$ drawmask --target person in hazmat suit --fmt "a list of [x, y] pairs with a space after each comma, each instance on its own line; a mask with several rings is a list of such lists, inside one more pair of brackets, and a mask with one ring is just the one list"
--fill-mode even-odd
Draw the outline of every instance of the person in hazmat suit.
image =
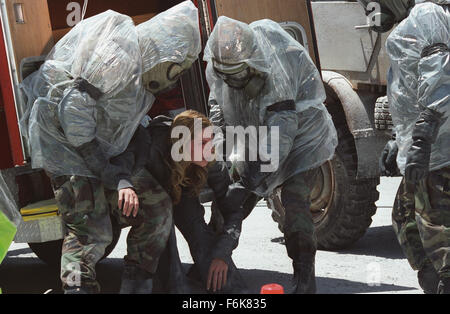
[[386, 49], [390, 59], [391, 65], [388, 75], [388, 98], [394, 126], [395, 137], [387, 143], [380, 160], [382, 175], [394, 175], [399, 171], [404, 177], [398, 192], [392, 216], [394, 229], [404, 253], [413, 269], [418, 270], [419, 283], [426, 293], [450, 293], [450, 287], [450, 122], [448, 118], [450, 114], [450, 0], [414, 1], [360, 1], [367, 10], [372, 7], [367, 14], [372, 17], [373, 29], [378, 32], [386, 32], [399, 22], [386, 41]]
[[[284, 234], [288, 255], [293, 260], [294, 278], [293, 293], [316, 293], [315, 270], [315, 256], [317, 244], [310, 207], [310, 197], [320, 165], [332, 159], [337, 145], [337, 134], [330, 115], [323, 104], [326, 96], [319, 72], [305, 49], [278, 24], [270, 20], [262, 20], [254, 22], [249, 25], [226, 17], [220, 17], [208, 41], [205, 49], [204, 60], [208, 62], [206, 73], [210, 91], [211, 121], [224, 130], [224, 143], [233, 141], [235, 134], [238, 138], [233, 152], [228, 151], [230, 146], [226, 145], [225, 156], [232, 154], [233, 165], [240, 177], [239, 183], [252, 192], [264, 198], [281, 185], [281, 200], [286, 212]], [[240, 126], [248, 131], [250, 141], [241, 146], [237, 130]], [[259, 133], [252, 135], [252, 128], [267, 131]], [[254, 151], [259, 152], [259, 156], [249, 156]], [[257, 147], [251, 146], [256, 143]]]
[[[108, 203], [104, 190], [118, 188], [105, 177], [114, 166], [109, 163], [109, 159], [124, 152], [139, 124], [151, 107], [156, 96], [176, 84], [178, 79], [198, 57], [201, 50], [200, 35], [198, 27], [198, 10], [191, 1], [186, 1], [135, 27], [131, 18], [110, 10], [82, 21], [78, 24], [56, 44], [39, 71], [27, 78], [23, 85], [28, 101], [28, 111], [22, 124], [28, 131], [33, 168], [44, 168], [51, 178], [59, 210], [67, 230], [63, 246], [61, 264], [61, 277], [65, 293], [97, 293], [100, 288], [95, 275], [95, 265], [103, 255], [112, 238], [111, 222]], [[144, 178], [139, 177], [142, 186], [134, 186], [144, 200], [139, 212], [130, 215], [127, 204], [138, 200], [130, 200], [130, 194], [119, 194], [124, 208], [111, 208], [112, 212], [122, 210], [125, 223], [132, 226], [128, 240], [128, 248], [122, 280], [122, 292], [129, 292], [131, 284], [135, 293], [150, 293], [152, 286], [152, 276], [156, 270], [159, 256], [164, 249], [170, 231], [172, 216], [169, 196], [160, 192], [152, 177]]]

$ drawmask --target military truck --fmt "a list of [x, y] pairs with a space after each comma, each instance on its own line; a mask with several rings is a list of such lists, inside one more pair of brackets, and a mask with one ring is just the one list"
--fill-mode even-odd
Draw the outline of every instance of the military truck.
[[[357, 3], [343, 2], [312, 2], [308, 0], [192, 0], [199, 9], [202, 40], [204, 46], [219, 15], [223, 15], [249, 23], [264, 18], [269, 18], [280, 23], [286, 31], [307, 48], [311, 57], [321, 71], [327, 95], [326, 104], [338, 132], [339, 142], [334, 159], [322, 166], [313, 194], [311, 211], [315, 221], [320, 248], [326, 249], [339, 249], [350, 245], [359, 239], [371, 224], [371, 217], [376, 211], [375, 203], [378, 199], [377, 186], [379, 182], [378, 157], [389, 136], [386, 131], [377, 129], [374, 116], [377, 98], [385, 94], [385, 72], [387, 65], [382, 49], [384, 38], [368, 30], [363, 9]], [[182, 1], [133, 0], [133, 5], [119, 0], [1, 0], [0, 57], [0, 136], [3, 152], [0, 158], [0, 173], [6, 180], [24, 220], [19, 226], [15, 242], [27, 243], [40, 259], [52, 264], [57, 264], [60, 256], [62, 239], [65, 231], [60, 219], [49, 179], [43, 170], [31, 168], [29, 148], [19, 122], [25, 111], [25, 97], [20, 88], [20, 82], [39, 67], [54, 44], [80, 20], [110, 9], [130, 16], [138, 24]], [[201, 57], [181, 79], [184, 107], [208, 113], [208, 88], [205, 77], [205, 65]], [[276, 221], [283, 227], [284, 213], [276, 192], [267, 200]], [[113, 220], [114, 238], [105, 255], [112, 251], [119, 237], [121, 230]], [[210, 201], [209, 194], [206, 189], [202, 195], [202, 201]]]

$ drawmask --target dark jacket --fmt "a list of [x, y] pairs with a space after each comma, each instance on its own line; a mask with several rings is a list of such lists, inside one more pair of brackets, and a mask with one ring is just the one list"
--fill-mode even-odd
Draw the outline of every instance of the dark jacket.
[[[170, 152], [171, 148], [169, 139], [172, 119], [164, 116], [158, 116], [150, 122], [150, 125], [146, 128], [139, 126], [125, 152], [111, 159], [106, 172], [104, 183], [107, 188], [119, 190], [125, 188], [133, 188], [131, 181], [132, 174], [140, 168], [145, 167], [169, 194], [170, 180], [170, 171], [169, 167], [165, 161], [171, 158]], [[231, 256], [233, 250], [237, 247], [243, 218], [242, 204], [248, 192], [234, 188], [227, 169], [223, 163], [215, 162], [208, 169], [207, 185], [214, 191], [215, 200], [224, 218], [224, 231], [218, 238], [216, 247], [213, 250], [213, 257], [224, 259]]]

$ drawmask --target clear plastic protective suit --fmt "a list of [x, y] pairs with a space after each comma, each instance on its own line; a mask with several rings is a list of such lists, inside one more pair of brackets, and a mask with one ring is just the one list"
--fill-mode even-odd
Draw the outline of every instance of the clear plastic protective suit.
[[[255, 192], [265, 195], [294, 175], [320, 166], [326, 161], [332, 159], [337, 145], [337, 134], [331, 118], [323, 103], [326, 98], [325, 92], [319, 72], [305, 49], [276, 22], [269, 20], [262, 20], [254, 22], [249, 25], [221, 16], [217, 22], [205, 48], [204, 60], [208, 62], [206, 73], [210, 91], [211, 117], [214, 124], [221, 126], [258, 126], [279, 127], [279, 167], [266, 178], [264, 183]], [[256, 98], [247, 97], [243, 89], [230, 88], [214, 70], [213, 62], [234, 64], [244, 63], [267, 76], [263, 88]], [[268, 107], [284, 101], [293, 101], [296, 109], [278, 112], [268, 111]]]
[[[74, 148], [97, 138], [106, 156], [113, 156], [123, 151], [126, 147], [137, 125], [150, 107], [153, 101], [153, 96], [146, 93], [141, 84], [142, 62], [136, 29], [131, 18], [113, 11], [107, 11], [82, 21], [77, 25], [57, 43], [39, 70], [23, 81], [23, 90], [27, 96], [29, 113], [24, 116], [23, 127], [28, 127], [28, 135], [31, 148], [32, 166], [36, 168], [43, 168], [54, 175], [74, 175], [93, 176], [86, 166], [82, 158]], [[74, 80], [81, 77], [103, 94], [98, 100], [94, 99], [86, 92], [81, 91], [74, 86]]]
[[[390, 108], [393, 120], [399, 152], [397, 158], [397, 165], [403, 175], [405, 169], [407, 154], [412, 144], [412, 132], [420, 113], [426, 107], [443, 114], [443, 118], [436, 141], [432, 146], [430, 165], [430, 172], [450, 165], [450, 56], [449, 52], [450, 44], [450, 6], [443, 6], [430, 2], [415, 5], [408, 17], [397, 26], [387, 39], [386, 48], [391, 60], [391, 66], [388, 76], [388, 93]], [[423, 53], [428, 49], [439, 44], [443, 49], [428, 53]], [[445, 3], [450, 4], [450, 0]]]
[[[27, 99], [27, 110], [21, 121], [22, 130], [29, 138], [33, 168], [43, 168], [54, 176], [67, 175], [95, 176], [88, 168], [77, 148], [94, 140], [98, 143], [106, 158], [118, 155], [125, 150], [138, 125], [153, 104], [154, 96], [143, 87], [142, 75], [157, 64], [164, 61], [182, 62], [185, 56], [199, 52], [200, 42], [186, 36], [177, 36], [181, 24], [186, 27], [185, 23], [195, 24], [198, 31], [198, 21], [197, 10], [191, 1], [186, 1], [135, 27], [132, 18], [110, 10], [84, 20], [79, 23], [57, 43], [39, 70], [26, 78], [22, 84], [22, 88]], [[80, 79], [83, 83], [81, 89], [78, 83]], [[164, 35], [166, 40], [162, 43]]]

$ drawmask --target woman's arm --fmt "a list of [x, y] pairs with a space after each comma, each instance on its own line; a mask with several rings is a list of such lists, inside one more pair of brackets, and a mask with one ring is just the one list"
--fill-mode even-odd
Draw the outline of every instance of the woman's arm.
[[147, 131], [143, 126], [139, 126], [125, 151], [121, 154], [110, 159], [110, 161], [104, 170], [103, 181], [106, 187], [110, 189], [119, 190], [130, 188], [134, 188], [131, 179], [132, 173], [138, 162], [143, 159], [141, 155], [147, 153], [149, 144], [148, 137], [149, 136]]
[[224, 163], [215, 162], [208, 170], [208, 184], [214, 191], [218, 207], [224, 219], [224, 227], [215, 245], [212, 250], [212, 257], [224, 260], [230, 259], [233, 250], [237, 247], [241, 231], [242, 221], [244, 216], [242, 206], [245, 200], [248, 196], [251, 193], [239, 183], [232, 183], [226, 167]]

